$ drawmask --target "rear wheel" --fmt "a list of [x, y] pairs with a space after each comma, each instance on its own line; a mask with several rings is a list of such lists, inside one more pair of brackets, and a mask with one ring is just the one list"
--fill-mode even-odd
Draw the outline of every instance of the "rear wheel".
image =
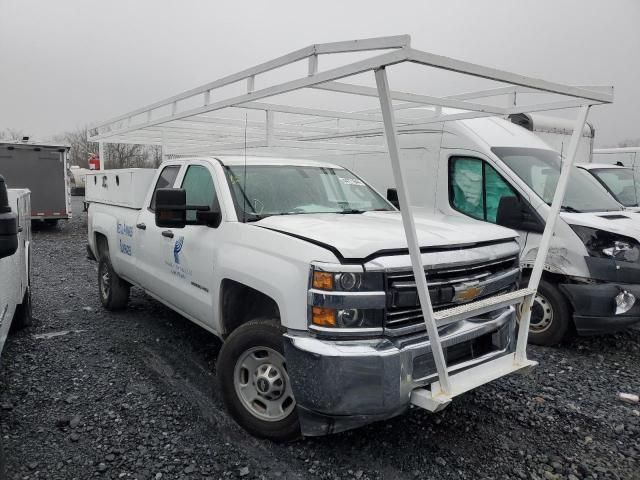
[[32, 325], [33, 320], [32, 313], [31, 291], [29, 286], [27, 287], [21, 304], [17, 306], [10, 328], [12, 333]]
[[116, 274], [111, 265], [108, 255], [104, 255], [100, 260], [98, 268], [98, 278], [99, 294], [101, 302], [105, 308], [112, 311], [124, 309], [128, 302], [130, 291], [130, 285]]
[[218, 359], [217, 374], [222, 396], [226, 407], [236, 422], [250, 433], [256, 436], [277, 441], [290, 441], [300, 437], [300, 427], [283, 349], [282, 330], [276, 320], [254, 320], [237, 328], [229, 337], [223, 346]]
[[569, 333], [572, 322], [571, 315], [571, 310], [567, 300], [559, 290], [557, 285], [543, 279], [540, 283], [532, 308], [529, 332], [529, 342], [534, 344], [547, 346], [556, 345], [566, 338]]

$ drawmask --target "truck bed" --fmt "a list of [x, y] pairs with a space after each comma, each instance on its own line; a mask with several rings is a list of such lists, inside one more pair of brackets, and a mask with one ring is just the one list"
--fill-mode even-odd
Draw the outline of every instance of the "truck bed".
[[154, 177], [157, 171], [156, 169], [150, 169], [134, 168], [132, 169], [119, 169], [99, 171], [87, 174], [85, 188], [85, 201], [91, 203], [99, 203], [118, 206], [128, 208], [141, 209]]

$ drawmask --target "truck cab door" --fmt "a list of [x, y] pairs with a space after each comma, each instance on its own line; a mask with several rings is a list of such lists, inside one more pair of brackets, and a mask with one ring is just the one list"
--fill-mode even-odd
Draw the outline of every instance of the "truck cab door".
[[[179, 310], [199, 323], [213, 326], [214, 314], [217, 304], [217, 296], [213, 295], [216, 290], [213, 285], [217, 254], [225, 226], [224, 221], [217, 226], [209, 226], [198, 220], [196, 208], [188, 208], [186, 215], [187, 225], [182, 229], [171, 229], [174, 235], [169, 244], [162, 252], [164, 264], [172, 280], [172, 288], [167, 299]], [[192, 161], [188, 164], [178, 182], [177, 188], [185, 189], [187, 207], [197, 207], [205, 212], [221, 212], [218, 193], [223, 185], [216, 185], [216, 173], [207, 162]]]
[[173, 280], [168, 267], [164, 262], [165, 253], [172, 251], [174, 241], [166, 234], [162, 234], [167, 229], [156, 227], [155, 222], [155, 201], [156, 191], [160, 188], [173, 188], [183, 165], [180, 164], [171, 164], [164, 167], [158, 176], [153, 191], [147, 196], [146, 207], [141, 210], [135, 226], [136, 250], [136, 267], [131, 279], [157, 298], [166, 299], [173, 288]]

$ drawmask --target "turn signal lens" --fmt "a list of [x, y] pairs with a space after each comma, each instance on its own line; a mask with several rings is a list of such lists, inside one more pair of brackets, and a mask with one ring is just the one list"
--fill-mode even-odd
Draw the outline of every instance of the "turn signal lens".
[[336, 319], [335, 310], [333, 309], [322, 307], [312, 307], [312, 324], [323, 327], [336, 327]]
[[313, 288], [325, 290], [333, 290], [334, 286], [334, 278], [332, 273], [319, 271], [314, 271], [313, 274], [313, 283], [312, 281]]

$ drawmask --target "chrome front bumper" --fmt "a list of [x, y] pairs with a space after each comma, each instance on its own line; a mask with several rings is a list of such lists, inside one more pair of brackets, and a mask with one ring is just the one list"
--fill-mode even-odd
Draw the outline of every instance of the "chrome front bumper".
[[[412, 390], [429, 384], [437, 379], [429, 338], [424, 334], [408, 338], [379, 338], [363, 340], [323, 340], [305, 333], [290, 331], [284, 335], [285, 351], [288, 370], [297, 404], [303, 435], [314, 436], [339, 432], [398, 415], [408, 409]], [[450, 372], [460, 371], [515, 351], [515, 311], [511, 306], [498, 312], [479, 318], [460, 321], [440, 328], [441, 340]]]

